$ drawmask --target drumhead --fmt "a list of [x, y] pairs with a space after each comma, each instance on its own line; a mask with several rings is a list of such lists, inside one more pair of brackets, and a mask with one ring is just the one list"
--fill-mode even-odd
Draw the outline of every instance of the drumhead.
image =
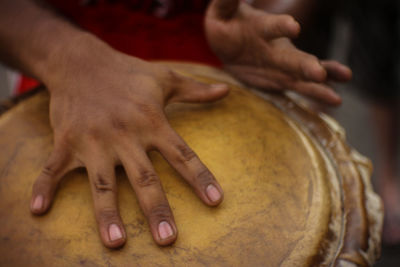
[[257, 95], [219, 71], [205, 66], [182, 64], [171, 64], [178, 71], [207, 82], [223, 81], [231, 83], [232, 91], [226, 99], [212, 104], [173, 104], [167, 108], [167, 114], [172, 126], [183, 138], [215, 175], [225, 192], [224, 202], [218, 207], [207, 207], [198, 199], [190, 188], [157, 152], [151, 152], [151, 159], [159, 176], [174, 214], [179, 233], [176, 243], [162, 248], [155, 244], [136, 200], [135, 195], [122, 169], [118, 169], [118, 197], [121, 215], [127, 231], [127, 244], [119, 250], [111, 250], [103, 247], [98, 234], [87, 176], [84, 170], [76, 170], [66, 176], [58, 191], [52, 208], [46, 215], [39, 217], [30, 215], [29, 208], [32, 185], [52, 149], [52, 134], [48, 117], [48, 94], [44, 91], [24, 101], [0, 117], [0, 219], [0, 266], [271, 266], [295, 266], [330, 265], [341, 261], [350, 263], [369, 264], [379, 255], [381, 219], [381, 203], [370, 187], [369, 162], [346, 145], [340, 127], [329, 118], [312, 113], [284, 96], [274, 95]]

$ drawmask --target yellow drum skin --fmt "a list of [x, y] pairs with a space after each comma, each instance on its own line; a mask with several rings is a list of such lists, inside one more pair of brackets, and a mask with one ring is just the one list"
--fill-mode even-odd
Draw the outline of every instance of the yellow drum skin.
[[45, 216], [32, 216], [29, 210], [32, 185], [52, 150], [52, 135], [48, 115], [48, 95], [44, 90], [23, 101], [0, 116], [0, 266], [254, 266], [371, 266], [379, 255], [382, 220], [382, 205], [380, 199], [373, 193], [370, 182], [371, 164], [346, 144], [342, 129], [328, 116], [311, 112], [286, 96], [254, 93], [223, 72], [206, 66], [178, 63], [165, 63], [179, 72], [205, 82], [226, 82], [232, 86], [230, 96], [213, 104], [175, 104], [168, 107], [167, 112], [170, 123], [215, 175], [225, 192], [224, 202], [218, 207], [207, 207], [198, 199], [190, 188], [157, 152], [151, 152], [151, 159], [160, 178], [174, 214], [179, 233], [176, 243], [166, 247], [159, 247], [153, 241], [145, 219], [140, 210], [133, 191], [122, 168], [118, 170], [118, 194], [120, 210], [127, 234], [127, 243], [122, 249], [114, 250], [105, 248], [100, 240], [94, 215], [89, 184], [85, 170], [76, 170], [67, 175], [60, 186], [51, 209]]

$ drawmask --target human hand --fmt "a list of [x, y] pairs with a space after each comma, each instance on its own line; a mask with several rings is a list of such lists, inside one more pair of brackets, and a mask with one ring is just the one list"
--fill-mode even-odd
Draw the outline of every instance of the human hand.
[[302, 94], [322, 101], [329, 104], [336, 105], [341, 104], [341, 97], [326, 83], [331, 82], [345, 82], [351, 79], [352, 73], [349, 68], [335, 61], [324, 60], [320, 61], [314, 56], [299, 50], [292, 43], [290, 38], [295, 38], [300, 32], [300, 26], [290, 15], [275, 15], [254, 8], [249, 5], [238, 0], [213, 0], [208, 8], [205, 23], [205, 29], [210, 46], [224, 64], [226, 70], [233, 73], [235, 77], [249, 85], [268, 90], [292, 90]]
[[193, 188], [198, 197], [208, 206], [217, 206], [223, 200], [223, 191], [213, 175], [184, 141], [170, 126], [164, 112], [164, 106], [174, 102], [197, 103], [215, 101], [222, 98], [228, 94], [229, 88], [225, 85], [207, 85], [183, 76], [162, 65], [143, 61], [117, 52], [103, 45], [95, 44], [89, 50], [63, 62], [63, 71], [52, 74], [45, 83], [50, 92], [50, 119], [54, 134], [54, 148], [42, 172], [34, 183], [31, 204], [31, 212], [38, 215], [44, 213], [49, 209], [61, 178], [72, 169], [86, 166], [93, 196], [95, 213], [101, 239], [105, 246], [113, 248], [123, 245], [126, 240], [126, 233], [118, 211], [115, 166], [122, 164], [138, 199], [141, 208], [148, 221], [151, 232], [156, 243], [160, 245], [168, 245], [175, 241], [178, 233], [171, 210], [158, 177], [146, 152], [158, 150], [169, 163]]

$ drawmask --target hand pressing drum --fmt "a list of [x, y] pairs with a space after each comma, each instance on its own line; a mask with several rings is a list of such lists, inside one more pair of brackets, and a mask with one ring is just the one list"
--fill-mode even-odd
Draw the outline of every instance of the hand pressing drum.
[[89, 177], [94, 203], [95, 213], [101, 238], [105, 246], [112, 248], [118, 247], [124, 244], [127, 236], [118, 210], [115, 166], [122, 164], [134, 189], [142, 210], [148, 221], [155, 242], [160, 245], [169, 245], [177, 239], [177, 229], [174, 218], [158, 177], [146, 153], [153, 150], [159, 151], [172, 167], [176, 169], [193, 188], [195, 192], [204, 203], [210, 206], [217, 206], [223, 200], [223, 191], [213, 175], [169, 124], [164, 113], [165, 106], [174, 102], [196, 103], [215, 101], [222, 98], [228, 94], [229, 88], [224, 84], [207, 85], [185, 77], [162, 65], [147, 62], [121, 54], [95, 41], [88, 53], [82, 53], [77, 57], [69, 57], [63, 63], [63, 70], [53, 74], [45, 82], [50, 92], [50, 118], [54, 133], [54, 148], [42, 172], [34, 184], [31, 205], [31, 211], [35, 214], [43, 214], [49, 209], [61, 178], [68, 172], [78, 167], [86, 167]]
[[292, 43], [290, 38], [295, 38], [300, 32], [300, 25], [290, 15], [277, 15], [256, 9], [240, 0], [213, 0], [208, 8], [205, 23], [205, 28], [210, 46], [223, 62], [226, 70], [230, 72], [237, 78], [249, 85], [263, 89], [280, 91], [291, 90], [322, 101], [332, 105], [337, 105], [341, 103], [341, 97], [326, 83], [331, 81], [336, 82], [345, 82], [351, 79], [352, 74], [349, 68], [335, 61], [324, 60], [320, 61], [314, 56], [297, 49]]

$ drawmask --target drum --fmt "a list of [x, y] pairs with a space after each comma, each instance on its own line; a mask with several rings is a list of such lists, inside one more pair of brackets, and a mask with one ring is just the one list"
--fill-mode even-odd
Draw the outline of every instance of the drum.
[[114, 250], [105, 248], [100, 241], [95, 220], [87, 175], [84, 170], [77, 170], [66, 175], [57, 193], [52, 209], [45, 216], [32, 216], [29, 210], [32, 185], [52, 150], [52, 135], [48, 115], [49, 95], [43, 90], [23, 100], [2, 114], [0, 118], [0, 256], [0, 266], [243, 266], [371, 266], [379, 256], [382, 221], [382, 203], [372, 189], [370, 181], [371, 163], [346, 144], [343, 130], [334, 120], [323, 114], [317, 114], [285, 95], [259, 93], [245, 87], [220, 70], [199, 65], [168, 63], [176, 71], [205, 82], [224, 82], [231, 85], [232, 90], [228, 98], [212, 104], [173, 104], [166, 109], [172, 126], [196, 152], [217, 178], [225, 192], [224, 202], [217, 208], [207, 207], [195, 196], [191, 189], [163, 159], [158, 153], [151, 153], [151, 159], [160, 178], [174, 214], [179, 233], [177, 241], [172, 246], [160, 247], [155, 244], [123, 169], [117, 170], [120, 209], [127, 233], [127, 243], [122, 249]]

